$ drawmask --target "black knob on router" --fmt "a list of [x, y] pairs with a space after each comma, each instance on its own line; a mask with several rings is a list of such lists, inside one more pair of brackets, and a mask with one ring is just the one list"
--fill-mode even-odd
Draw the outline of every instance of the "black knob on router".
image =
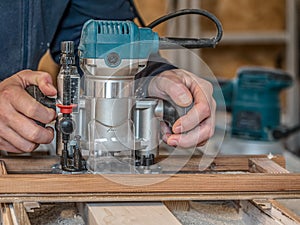
[[72, 119], [68, 118], [63, 118], [60, 122], [60, 131], [64, 134], [72, 134], [75, 129], [74, 121]]

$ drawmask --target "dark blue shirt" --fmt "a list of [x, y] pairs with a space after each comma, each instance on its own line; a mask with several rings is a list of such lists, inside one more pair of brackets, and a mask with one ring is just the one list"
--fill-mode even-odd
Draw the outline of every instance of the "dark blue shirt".
[[1, 13], [0, 28], [0, 60], [0, 81], [23, 69], [36, 70], [40, 59], [49, 47], [50, 51], [56, 62], [59, 62], [60, 42], [64, 40], [73, 40], [77, 45], [79, 42], [81, 29], [84, 22], [91, 18], [98, 19], [121, 20], [134, 19], [134, 14], [128, 0], [12, 0], [0, 0], [0, 9]]

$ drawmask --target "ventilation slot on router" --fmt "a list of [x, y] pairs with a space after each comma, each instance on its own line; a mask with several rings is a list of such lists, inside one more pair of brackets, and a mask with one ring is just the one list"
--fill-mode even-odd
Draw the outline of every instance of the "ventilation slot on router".
[[126, 22], [122, 23], [118, 22], [102, 22], [98, 24], [98, 34], [118, 34], [116, 35], [125, 34], [129, 34], [130, 29], [127, 23]]

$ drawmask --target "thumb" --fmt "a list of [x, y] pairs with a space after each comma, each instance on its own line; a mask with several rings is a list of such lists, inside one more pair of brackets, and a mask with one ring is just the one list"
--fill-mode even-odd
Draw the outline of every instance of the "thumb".
[[25, 89], [27, 86], [34, 85], [38, 86], [42, 93], [47, 96], [53, 96], [57, 94], [57, 90], [56, 89], [53, 85], [52, 78], [50, 74], [45, 72], [39, 71], [23, 70], [16, 74], [21, 81], [23, 88]]

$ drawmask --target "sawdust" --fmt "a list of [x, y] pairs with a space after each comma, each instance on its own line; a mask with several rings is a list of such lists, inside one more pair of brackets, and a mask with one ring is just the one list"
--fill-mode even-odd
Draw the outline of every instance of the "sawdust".
[[[176, 218], [184, 225], [243, 225], [245, 224], [242, 220], [241, 216], [238, 212], [237, 207], [233, 201], [195, 201], [190, 203], [190, 211], [172, 211]], [[33, 213], [28, 213], [31, 221], [32, 225], [83, 225], [85, 224], [82, 218], [78, 213], [75, 203], [58, 203], [56, 204], [42, 204], [40, 209], [35, 209]]]
[[203, 201], [199, 202], [191, 202], [191, 206], [190, 211], [182, 212], [184, 211], [173, 211], [173, 213], [177, 218], [183, 225], [223, 225], [227, 224], [234, 225], [244, 225], [245, 223], [243, 222], [241, 217], [237, 211], [236, 207], [232, 201]]
[[41, 208], [33, 210], [35, 211], [33, 212], [28, 214], [30, 220], [32, 225], [83, 225], [85, 224], [82, 218], [78, 213], [75, 203], [57, 203], [53, 204], [41, 204]]

